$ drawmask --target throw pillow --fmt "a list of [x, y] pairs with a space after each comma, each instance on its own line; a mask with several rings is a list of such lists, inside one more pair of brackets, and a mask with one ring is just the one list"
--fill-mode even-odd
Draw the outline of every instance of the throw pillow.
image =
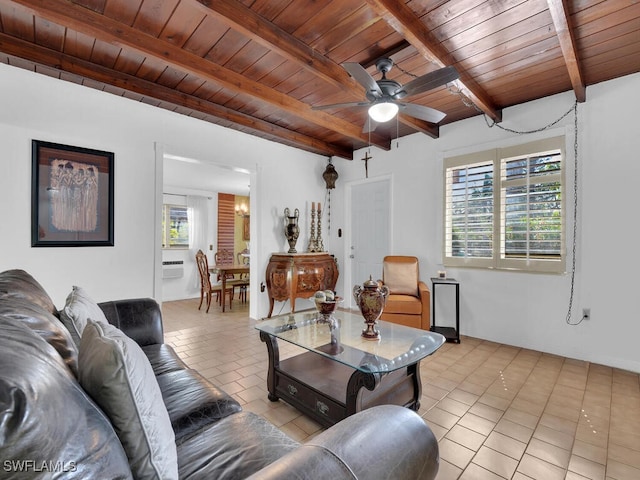
[[88, 319], [107, 324], [108, 322], [102, 310], [97, 304], [87, 293], [82, 287], [73, 286], [72, 291], [68, 296], [64, 307], [60, 314], [60, 319], [70, 332], [73, 339], [77, 346], [79, 346], [83, 331]]
[[178, 479], [175, 437], [160, 389], [150, 364], [142, 350], [135, 342], [114, 326], [88, 320], [82, 335], [79, 357], [79, 379], [82, 386], [109, 417], [126, 451], [134, 477], [138, 479]]

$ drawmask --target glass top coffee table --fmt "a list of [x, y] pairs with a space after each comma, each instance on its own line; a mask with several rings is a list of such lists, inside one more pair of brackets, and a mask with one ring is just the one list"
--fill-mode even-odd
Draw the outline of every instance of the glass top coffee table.
[[[267, 345], [269, 360], [267, 386], [271, 402], [282, 399], [325, 426], [329, 426], [359, 411], [381, 404], [395, 404], [418, 410], [421, 393], [421, 385], [419, 369], [420, 361], [437, 350], [445, 341], [445, 337], [439, 334], [379, 320], [377, 327], [381, 334], [380, 340], [368, 340], [362, 337], [361, 333], [365, 326], [363, 317], [359, 314], [346, 311], [336, 311], [328, 322], [315, 309], [273, 317], [256, 323], [261, 339]], [[303, 348], [303, 353], [280, 360], [278, 340], [285, 341]]]

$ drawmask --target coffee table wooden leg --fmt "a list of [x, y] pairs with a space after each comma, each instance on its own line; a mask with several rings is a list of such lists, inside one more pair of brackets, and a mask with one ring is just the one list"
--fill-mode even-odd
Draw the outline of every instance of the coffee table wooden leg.
[[407, 371], [408, 375], [412, 376], [413, 380], [414, 388], [414, 396], [415, 400], [414, 404], [411, 408], [416, 411], [418, 411], [420, 407], [420, 403], [421, 393], [422, 388], [420, 376], [420, 362], [412, 364], [407, 367]]
[[271, 401], [278, 401], [279, 397], [276, 394], [275, 369], [279, 367], [279, 349], [277, 341], [277, 338], [261, 331], [260, 334], [260, 339], [267, 345], [269, 363], [268, 370], [267, 384], [268, 392], [268, 399]]
[[346, 417], [355, 414], [358, 410], [357, 400], [359, 391], [364, 388], [372, 392], [379, 384], [381, 379], [381, 375], [377, 373], [367, 373], [357, 370], [351, 375], [347, 385], [346, 400]]

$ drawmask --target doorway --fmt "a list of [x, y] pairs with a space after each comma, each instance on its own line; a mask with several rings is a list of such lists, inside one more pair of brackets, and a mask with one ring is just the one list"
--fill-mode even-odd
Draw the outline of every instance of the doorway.
[[[207, 204], [201, 210], [206, 217], [205, 228], [201, 229], [202, 234], [194, 235], [198, 241], [181, 249], [168, 250], [159, 242], [155, 244], [154, 296], [159, 302], [189, 298], [198, 298], [200, 294], [199, 277], [195, 263], [195, 252], [199, 249], [204, 251], [209, 258], [209, 262], [213, 264], [213, 253], [217, 248], [216, 244], [218, 216], [218, 192], [232, 192], [231, 199], [237, 195], [248, 200], [252, 182], [255, 173], [245, 169], [180, 155], [169, 152], [162, 144], [156, 144], [156, 201], [158, 218], [162, 218], [161, 211], [169, 196], [171, 203], [187, 206], [187, 198], [191, 197], [200, 199]], [[165, 275], [166, 264], [181, 264], [182, 274], [169, 278]], [[231, 205], [232, 221], [237, 216], [232, 201]], [[163, 230], [159, 222], [156, 230], [161, 237]], [[248, 242], [242, 241], [243, 248]], [[233, 236], [234, 232], [233, 226], [231, 230]]]

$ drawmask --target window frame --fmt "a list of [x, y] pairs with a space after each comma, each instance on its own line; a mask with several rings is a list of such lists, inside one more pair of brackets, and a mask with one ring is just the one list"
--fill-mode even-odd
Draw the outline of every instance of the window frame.
[[[188, 207], [188, 206], [171, 203], [164, 203], [162, 207], [162, 214], [163, 218], [162, 223], [162, 248], [165, 250], [188, 250], [189, 248], [190, 239]], [[171, 245], [170, 240], [171, 216], [170, 214], [171, 208], [183, 209], [187, 220], [186, 233], [187, 237], [187, 241], [186, 245], [181, 244], [179, 245]]]
[[[443, 265], [449, 267], [473, 267], [490, 269], [562, 274], [566, 272], [566, 181], [566, 159], [565, 136], [562, 135], [512, 146], [496, 148], [460, 155], [445, 157], [443, 163], [443, 242], [442, 251]], [[526, 177], [543, 179], [542, 184], [560, 182], [560, 256], [553, 258], [543, 258], [527, 256], [520, 258], [508, 257], [505, 253], [506, 229], [505, 189], [517, 182], [503, 178], [504, 167], [507, 162], [519, 158], [541, 157], [547, 154], [559, 154], [560, 170], [534, 177], [528, 171]], [[453, 249], [451, 180], [448, 180], [453, 170], [468, 167], [475, 167], [492, 164], [492, 196], [493, 200], [492, 211], [491, 257], [451, 256]], [[528, 199], [526, 205], [530, 205]]]

